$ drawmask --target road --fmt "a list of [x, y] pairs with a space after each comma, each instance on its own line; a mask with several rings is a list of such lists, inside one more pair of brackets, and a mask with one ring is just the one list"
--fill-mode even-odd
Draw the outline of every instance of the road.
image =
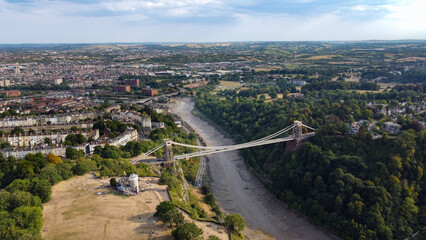
[[[303, 216], [293, 211], [285, 204], [274, 197], [250, 172], [246, 167], [238, 151], [229, 151], [231, 152], [220, 153], [209, 156], [208, 164], [212, 180], [211, 184], [212, 190], [222, 208], [229, 213], [238, 213], [242, 215], [246, 222], [247, 226], [244, 233], [248, 239], [281, 239], [285, 240], [289, 239], [293, 240], [306, 239], [314, 240], [337, 239], [338, 238], [306, 220]], [[180, 99], [175, 99], [176, 103], [170, 106], [172, 112], [178, 115], [194, 129], [205, 141], [209, 145], [217, 146], [234, 144], [233, 140], [224, 136], [214, 127], [207, 122], [196, 116], [191, 113], [194, 107], [193, 101], [187, 98]]]
[[[200, 156], [200, 165], [198, 170], [197, 173], [194, 186], [201, 187], [203, 184], [203, 178], [204, 174], [206, 171], [207, 166], [206, 162], [206, 157], [204, 156]], [[197, 139], [197, 145], [199, 145], [200, 147], [201, 144], [198, 138]]]

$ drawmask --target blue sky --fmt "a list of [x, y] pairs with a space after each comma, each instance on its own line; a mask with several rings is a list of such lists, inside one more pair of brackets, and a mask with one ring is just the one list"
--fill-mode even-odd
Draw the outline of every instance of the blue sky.
[[0, 43], [85, 43], [108, 42], [210, 42], [233, 41], [290, 41], [323, 40], [426, 39], [426, 0], [386, 0], [380, 1], [346, 0], [0, 0]]

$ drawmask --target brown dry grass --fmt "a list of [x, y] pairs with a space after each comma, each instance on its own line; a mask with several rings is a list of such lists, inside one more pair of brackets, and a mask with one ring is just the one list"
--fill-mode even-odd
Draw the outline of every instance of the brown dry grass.
[[395, 87], [395, 86], [399, 84], [397, 83], [394, 82], [390, 83], [379, 83], [380, 87], [380, 92], [382, 92], [390, 87], [389, 89], [391, 89]]
[[[162, 201], [169, 199], [164, 199], [166, 187], [152, 183], [150, 187], [146, 187], [147, 191], [135, 196], [127, 197], [117, 194], [108, 187], [110, 181], [97, 179], [92, 175], [88, 174], [80, 177], [75, 177], [57, 184], [52, 189], [52, 199], [44, 205], [44, 227], [49, 231], [41, 233], [44, 239], [56, 239], [60, 240], [73, 239], [167, 239], [171, 239], [170, 234], [171, 230], [160, 223], [153, 223], [152, 215], [154, 214], [156, 206]], [[153, 230], [160, 235], [153, 237], [149, 237], [149, 233]], [[98, 195], [97, 192], [102, 192], [102, 195]]]
[[277, 93], [277, 98], [274, 99], [270, 99], [272, 98], [268, 95], [270, 94], [260, 94], [257, 96], [258, 98], [263, 95], [265, 96], [265, 102], [271, 102], [276, 100], [281, 99], [283, 98], [283, 94], [279, 93], [278, 95]]
[[201, 191], [201, 188], [192, 188], [191, 191], [191, 193], [199, 199], [200, 199], [200, 201], [199, 203], [202, 209], [206, 212], [208, 216], [214, 216], [215, 214], [212, 210], [210, 206], [210, 205], [207, 204], [204, 199], [204, 196]]
[[208, 84], [210, 82], [208, 81], [202, 81], [204, 82], [200, 82], [189, 84], [183, 86], [186, 88], [195, 88], [203, 86]]
[[284, 68], [281, 66], [269, 66], [267, 67], [255, 68], [253, 69], [257, 72], [264, 71], [268, 71], [268, 72], [272, 70], [280, 70]]
[[237, 82], [229, 81], [220, 81], [220, 85], [227, 87], [239, 87], [241, 84]]
[[359, 64], [359, 62], [353, 62], [344, 61], [340, 62], [329, 62], [327, 63], [337, 65], [340, 64]]
[[306, 58], [299, 59], [302, 60], [316, 60], [331, 59], [337, 56], [335, 55], [320, 55], [316, 56], [313, 56]]
[[404, 62], [419, 61], [426, 61], [426, 58], [424, 57], [408, 57], [406, 58], [402, 58], [395, 60], [398, 62]]

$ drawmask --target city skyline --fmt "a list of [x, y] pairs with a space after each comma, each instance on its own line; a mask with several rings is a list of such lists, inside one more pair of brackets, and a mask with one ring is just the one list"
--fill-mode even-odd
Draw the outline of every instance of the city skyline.
[[43, 0], [39, 1], [29, 0], [0, 0], [0, 22], [3, 32], [0, 43], [104, 43], [119, 42], [123, 43], [138, 42], [221, 42], [244, 41], [316, 41], [426, 39], [426, 3], [418, 0], [402, 1], [335, 1], [295, 0], [275, 1], [252, 0], [248, 1], [234, 0], [230, 1], [218, 0], [180, 0], [176, 1], [166, 0], [149, 1], [127, 0], [110, 1], [92, 0], [87, 1], [77, 0]]

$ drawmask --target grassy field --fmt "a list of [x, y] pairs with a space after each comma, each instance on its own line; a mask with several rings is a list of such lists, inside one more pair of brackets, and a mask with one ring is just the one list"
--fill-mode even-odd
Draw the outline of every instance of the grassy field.
[[320, 55], [316, 56], [312, 56], [307, 58], [302, 58], [299, 60], [318, 60], [331, 59], [337, 56], [335, 55]]
[[405, 62], [420, 61], [426, 61], [426, 58], [424, 57], [406, 57], [408, 58], [403, 58], [397, 59], [397, 62]]
[[[360, 78], [359, 77], [358, 78], [356, 73], [344, 73], [344, 81], [347, 82], [359, 82]], [[331, 81], [338, 81], [336, 80], [340, 77], [337, 76], [333, 78], [332, 77]]]
[[267, 67], [255, 68], [253, 69], [257, 72], [265, 71], [269, 71], [268, 72], [272, 70], [279, 70], [284, 69], [280, 66], [269, 66]]
[[380, 92], [382, 92], [387, 89], [388, 89], [388, 86], [390, 90], [391, 89], [397, 85], [399, 84], [394, 82], [392, 83], [379, 83], [380, 87]]
[[239, 87], [241, 84], [237, 82], [229, 81], [220, 81], [220, 85], [226, 87]]
[[220, 83], [214, 91], [215, 92], [223, 90], [231, 90], [241, 88], [242, 86], [243, 85], [238, 82], [228, 81], [220, 81]]
[[[154, 183], [145, 183], [147, 191], [134, 196], [126, 197], [115, 192], [108, 187], [110, 180], [99, 180], [90, 174], [78, 177], [75, 177], [57, 184], [52, 188], [52, 199], [44, 205], [43, 215], [44, 227], [49, 231], [41, 233], [44, 239], [56, 239], [60, 240], [73, 239], [148, 239], [152, 230], [159, 235], [154, 237], [161, 240], [172, 239], [170, 236], [171, 230], [167, 227], [160, 223], [154, 222], [152, 217], [155, 211], [156, 206], [163, 200], [168, 200], [165, 186], [161, 186]], [[144, 178], [145, 181], [156, 181], [156, 178]], [[99, 191], [103, 194], [98, 195]]]
[[265, 96], [265, 98], [266, 102], [270, 102], [274, 101], [278, 99], [282, 99], [283, 98], [283, 94], [279, 94], [281, 93], [277, 94], [277, 98], [273, 99], [270, 99], [272, 98], [268, 95], [270, 94], [260, 94], [257, 96], [258, 98], [263, 95]]

